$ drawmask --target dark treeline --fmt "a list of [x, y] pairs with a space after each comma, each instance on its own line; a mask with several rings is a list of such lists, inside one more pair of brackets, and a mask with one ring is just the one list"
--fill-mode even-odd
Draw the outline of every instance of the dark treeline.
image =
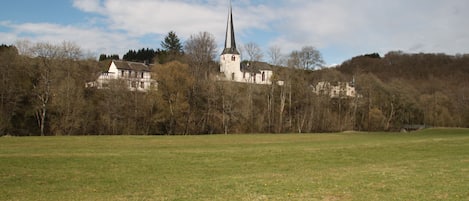
[[[406, 54], [399, 52], [392, 52], [382, 57], [376, 54], [367, 55], [354, 58], [337, 67], [313, 71], [301, 68], [274, 67], [274, 79], [284, 81], [283, 85], [257, 85], [218, 81], [218, 63], [214, 62], [217, 53], [213, 36], [207, 33], [200, 33], [191, 37], [184, 45], [184, 51], [171, 55], [171, 61], [154, 63], [152, 75], [158, 82], [158, 89], [144, 93], [128, 90], [125, 84], [118, 80], [105, 90], [84, 87], [87, 82], [95, 80], [104, 67], [109, 66], [109, 61], [100, 62], [81, 58], [79, 47], [69, 43], [54, 45], [40, 43], [31, 45], [26, 52], [24, 47], [0, 46], [0, 69], [2, 73], [0, 79], [0, 135], [135, 135], [238, 133], [283, 133], [328, 132], [350, 130], [397, 130], [406, 125], [416, 125], [469, 127], [469, 57], [438, 54]], [[354, 80], [359, 97], [332, 98], [312, 93], [311, 87], [320, 81], [337, 82], [348, 82]]]

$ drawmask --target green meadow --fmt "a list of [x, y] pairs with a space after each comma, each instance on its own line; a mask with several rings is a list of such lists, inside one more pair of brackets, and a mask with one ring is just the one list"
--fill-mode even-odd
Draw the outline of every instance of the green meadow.
[[0, 137], [0, 200], [469, 200], [469, 129], [429, 129], [411, 133], [344, 133], [322, 134], [286, 134], [179, 136], [91, 136], [69, 137]]

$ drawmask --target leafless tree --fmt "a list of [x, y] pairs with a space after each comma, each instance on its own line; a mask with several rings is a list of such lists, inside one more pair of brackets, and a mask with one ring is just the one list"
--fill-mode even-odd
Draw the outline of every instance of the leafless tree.
[[301, 51], [294, 51], [290, 54], [288, 62], [291, 67], [300, 69], [311, 70], [321, 67], [324, 65], [324, 61], [321, 54], [317, 49], [312, 46], [306, 46], [301, 49]]
[[207, 78], [212, 64], [216, 56], [217, 48], [214, 36], [207, 32], [200, 32], [195, 35], [191, 35], [189, 39], [186, 42], [184, 48], [189, 61], [189, 63], [193, 71], [195, 76], [199, 76], [203, 75]]
[[38, 79], [33, 83], [34, 93], [37, 98], [38, 104], [36, 112], [36, 116], [40, 130], [41, 137], [45, 134], [45, 124], [48, 112], [48, 108], [52, 97], [52, 92], [53, 82], [58, 82], [57, 71], [58, 73], [60, 68], [64, 68], [64, 61], [72, 59], [74, 60], [78, 59], [81, 54], [80, 49], [77, 45], [69, 42], [64, 42], [60, 45], [56, 45], [49, 43], [44, 43], [40, 42], [33, 45], [29, 50], [24, 50], [27, 52], [32, 52], [31, 56], [38, 58], [39, 63], [36, 70]]
[[283, 64], [283, 56], [281, 52], [281, 48], [278, 46], [270, 46], [268, 50], [268, 54], [270, 58], [270, 63], [273, 65], [279, 66]]
[[251, 42], [244, 45], [244, 50], [246, 51], [248, 58], [249, 56], [249, 61], [261, 61], [263, 57], [263, 54], [261, 48], [255, 43]]

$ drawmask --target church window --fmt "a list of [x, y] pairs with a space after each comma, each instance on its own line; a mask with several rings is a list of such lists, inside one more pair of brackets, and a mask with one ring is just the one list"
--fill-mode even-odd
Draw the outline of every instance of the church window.
[[231, 58], [232, 61], [235, 61], [236, 59], [235, 55], [234, 54]]

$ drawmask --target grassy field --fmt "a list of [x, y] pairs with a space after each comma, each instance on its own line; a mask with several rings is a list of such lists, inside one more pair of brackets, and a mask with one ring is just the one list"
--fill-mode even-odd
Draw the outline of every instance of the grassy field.
[[413, 133], [359, 133], [325, 134], [242, 135], [187, 136], [104, 136], [70, 137], [0, 137], [0, 200], [469, 200], [469, 129], [430, 129]]

